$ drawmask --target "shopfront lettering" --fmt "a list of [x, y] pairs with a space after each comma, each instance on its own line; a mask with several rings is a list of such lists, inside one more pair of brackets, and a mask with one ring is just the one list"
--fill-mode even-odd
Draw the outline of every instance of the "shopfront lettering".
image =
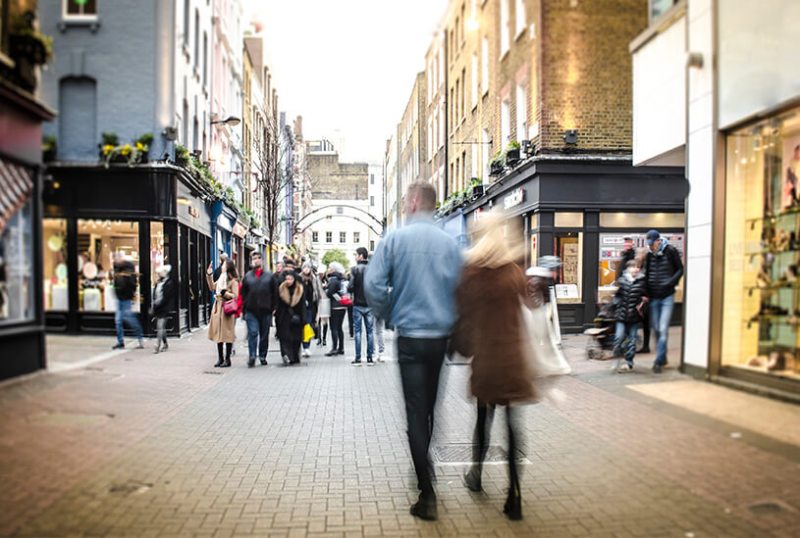
[[504, 208], [507, 209], [517, 206], [523, 203], [525, 196], [525, 192], [523, 188], [518, 188], [513, 191], [508, 195], [504, 199]]

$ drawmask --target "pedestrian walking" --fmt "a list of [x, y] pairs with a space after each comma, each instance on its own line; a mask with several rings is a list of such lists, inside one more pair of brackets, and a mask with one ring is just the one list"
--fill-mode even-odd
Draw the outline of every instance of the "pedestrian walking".
[[[214, 301], [208, 329], [208, 338], [217, 344], [218, 356], [218, 362], [213, 366], [218, 367], [231, 367], [230, 357], [235, 339], [235, 313], [238, 308], [237, 300], [239, 293], [239, 284], [235, 264], [232, 260], [226, 260], [224, 269], [216, 280], [212, 279], [213, 271], [210, 263], [207, 272], [207, 283], [210, 289], [214, 294]], [[226, 303], [233, 306], [225, 307]]]
[[645, 277], [641, 272], [636, 260], [632, 259], [627, 262], [624, 273], [617, 281], [617, 290], [614, 301], [615, 305], [615, 315], [616, 325], [614, 354], [624, 358], [626, 363], [621, 365], [616, 369], [620, 373], [625, 373], [633, 371], [636, 351], [636, 340], [643, 313], [647, 309], [646, 286]]
[[455, 321], [455, 289], [461, 274], [462, 262], [461, 252], [455, 240], [434, 223], [433, 214], [436, 203], [436, 190], [427, 182], [416, 182], [409, 186], [404, 201], [405, 226], [391, 232], [380, 242], [365, 277], [364, 289], [369, 306], [397, 329], [397, 350], [407, 418], [408, 440], [420, 492], [419, 500], [411, 507], [411, 514], [424, 520], [436, 520], [437, 504], [431, 476], [431, 464], [428, 453], [434, 428], [434, 414], [441, 368]]
[[351, 363], [357, 366], [361, 365], [362, 338], [362, 320], [366, 332], [367, 350], [366, 357], [368, 366], [374, 365], [374, 320], [364, 292], [364, 277], [368, 264], [368, 250], [363, 247], [357, 247], [356, 256], [357, 265], [351, 269], [350, 274], [349, 290], [352, 295], [353, 305], [353, 316], [355, 344], [355, 358]]
[[327, 275], [323, 273], [323, 277], [320, 279], [321, 291], [317, 314], [317, 345], [323, 347], [327, 346], [327, 337], [329, 328], [331, 313], [331, 301], [327, 294]]
[[532, 321], [529, 328], [532, 333], [530, 337], [533, 352], [537, 355], [540, 363], [551, 364], [565, 364], [566, 360], [559, 346], [559, 339], [557, 333], [560, 329], [554, 318], [554, 314], [557, 314], [557, 305], [553, 288], [557, 270], [560, 266], [560, 259], [555, 256], [541, 256], [536, 267], [531, 267], [526, 271], [528, 304], [531, 310]]
[[650, 312], [652, 328], [657, 337], [656, 356], [652, 369], [656, 373], [661, 373], [664, 366], [668, 364], [667, 356], [668, 332], [673, 310], [675, 288], [683, 275], [684, 269], [680, 254], [676, 248], [668, 243], [667, 239], [656, 230], [649, 230], [646, 236], [647, 243], [649, 250], [645, 262], [645, 276], [647, 287], [647, 294], [650, 299]]
[[303, 299], [304, 287], [298, 280], [295, 272], [284, 269], [283, 274], [283, 281], [278, 288], [278, 298], [276, 312], [276, 328], [280, 341], [281, 354], [284, 365], [300, 364], [300, 350], [303, 338], [303, 332], [306, 316], [306, 308]]
[[470, 385], [471, 392], [477, 401], [477, 419], [474, 432], [473, 464], [465, 476], [465, 483], [471, 491], [482, 491], [482, 466], [488, 450], [492, 422], [496, 406], [505, 406], [508, 430], [508, 448], [509, 486], [504, 512], [509, 519], [522, 520], [520, 477], [516, 454], [520, 441], [520, 404], [534, 402], [536, 394], [533, 383], [534, 375], [530, 354], [530, 344], [521, 309], [528, 301], [525, 276], [517, 264], [524, 252], [520, 245], [512, 245], [504, 238], [503, 217], [498, 213], [490, 213], [480, 219], [476, 232], [479, 240], [466, 256], [466, 265], [456, 293], [458, 317], [451, 348], [467, 357], [472, 357]]
[[261, 365], [267, 366], [267, 356], [269, 348], [269, 333], [272, 322], [272, 316], [275, 305], [276, 288], [273, 274], [263, 268], [261, 254], [255, 251], [251, 256], [251, 270], [246, 273], [242, 280], [241, 293], [242, 305], [247, 328], [248, 350], [248, 367], [253, 368], [257, 357]]
[[133, 328], [135, 337], [138, 341], [137, 349], [143, 349], [143, 330], [137, 314], [132, 311], [132, 302], [135, 296], [137, 287], [137, 277], [135, 267], [131, 259], [117, 252], [113, 266], [113, 274], [114, 290], [117, 300], [117, 308], [115, 314], [115, 323], [117, 342], [111, 349], [121, 349], [125, 348], [124, 339], [124, 326], [126, 322]]
[[327, 295], [330, 301], [331, 317], [330, 323], [331, 327], [332, 349], [324, 356], [329, 356], [344, 355], [344, 333], [343, 328], [344, 318], [348, 307], [341, 302], [347, 292], [347, 287], [344, 277], [344, 268], [339, 262], [331, 262], [329, 268]]
[[159, 267], [156, 271], [158, 279], [153, 291], [153, 296], [152, 313], [156, 320], [157, 332], [157, 339], [154, 351], [155, 354], [168, 349], [167, 332], [167, 324], [169, 319], [176, 307], [175, 287], [170, 276], [171, 269], [171, 265], [167, 264]]
[[[319, 329], [316, 325], [316, 321], [319, 301], [323, 293], [319, 279], [313, 270], [311, 263], [304, 261], [300, 277], [304, 288], [304, 298], [306, 309], [305, 323], [311, 326], [318, 333]], [[306, 342], [304, 337], [302, 357], [310, 357], [310, 353], [311, 339]]]

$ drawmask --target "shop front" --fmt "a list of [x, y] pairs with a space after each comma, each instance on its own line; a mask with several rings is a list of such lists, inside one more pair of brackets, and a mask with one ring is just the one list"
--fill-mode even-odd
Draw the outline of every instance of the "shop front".
[[[632, 167], [629, 160], [597, 160], [551, 157], [535, 159], [491, 186], [487, 194], [466, 208], [468, 223], [478, 220], [482, 212], [501, 207], [508, 216], [507, 235], [525, 241], [525, 265], [534, 265], [541, 255], [558, 255], [563, 262], [556, 283], [560, 322], [564, 332], [579, 332], [592, 324], [600, 303], [611, 300], [625, 238], [630, 238], [639, 252], [644, 255], [644, 236], [649, 229], [658, 229], [684, 255], [685, 246], [684, 223], [684, 200], [689, 188], [680, 167], [651, 167], [645, 170]], [[679, 323], [682, 315], [683, 287], [682, 281], [676, 292], [676, 306], [673, 316], [673, 323]]]
[[725, 133], [724, 221], [724, 279], [721, 309], [713, 314], [721, 318], [722, 331], [719, 357], [711, 357], [710, 368], [714, 374], [797, 393], [800, 378], [800, 243], [800, 105], [764, 120], [747, 124]]
[[117, 307], [113, 284], [113, 260], [119, 253], [133, 262], [138, 276], [136, 292], [132, 307], [148, 334], [154, 333], [154, 324], [149, 315], [156, 268], [168, 263], [178, 291], [177, 310], [173, 312], [169, 324], [170, 334], [177, 334], [197, 325], [207, 302], [199, 285], [202, 262], [208, 259], [210, 227], [208, 213], [201, 199], [202, 191], [182, 169], [170, 166], [72, 166], [59, 164], [50, 167], [43, 194], [44, 205], [42, 257], [43, 263], [42, 284], [47, 327], [49, 331], [73, 333], [91, 332], [108, 334], [114, 332], [114, 317]]

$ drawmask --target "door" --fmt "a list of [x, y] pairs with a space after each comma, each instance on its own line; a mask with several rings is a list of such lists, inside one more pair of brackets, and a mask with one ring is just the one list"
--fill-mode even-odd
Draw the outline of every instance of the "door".
[[179, 246], [180, 274], [179, 297], [180, 295], [179, 316], [180, 330], [190, 330], [190, 322], [189, 315], [191, 300], [193, 293], [191, 286], [191, 278], [189, 252], [189, 239], [188, 228], [183, 225], [179, 225]]
[[198, 328], [200, 325], [200, 312], [199, 308], [200, 300], [201, 274], [198, 256], [198, 251], [199, 247], [198, 240], [198, 232], [194, 230], [189, 230], [189, 263], [190, 277], [189, 286], [191, 290], [189, 308], [190, 328]]

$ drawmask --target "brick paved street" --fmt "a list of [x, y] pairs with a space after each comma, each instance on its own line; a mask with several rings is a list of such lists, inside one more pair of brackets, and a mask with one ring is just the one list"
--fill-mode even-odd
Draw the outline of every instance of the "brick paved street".
[[[269, 353], [270, 366], [246, 369], [242, 341], [232, 369], [214, 369], [215, 351], [202, 331], [172, 342], [168, 354], [132, 350], [85, 367], [42, 375], [0, 387], [0, 534], [25, 536], [104, 535], [169, 536], [665, 536], [800, 536], [800, 451], [798, 447], [644, 395], [628, 386], [689, 381], [672, 369], [658, 378], [646, 370], [647, 357], [638, 363], [641, 371], [628, 375], [609, 374], [610, 363], [586, 362], [580, 337], [564, 342], [578, 373], [560, 382], [565, 400], [525, 408], [523, 522], [508, 522], [502, 513], [507, 472], [504, 465], [487, 465], [483, 494], [472, 494], [461, 485], [462, 464], [470, 442], [474, 411], [467, 395], [468, 365], [445, 366], [435, 443], [440, 507], [438, 523], [418, 522], [407, 513], [414, 496], [414, 480], [407, 448], [398, 372], [396, 362], [354, 368], [347, 357], [325, 358], [317, 347], [301, 367], [280, 368], [277, 353]], [[497, 415], [493, 443], [503, 447], [503, 415]], [[795, 417], [796, 408], [786, 404], [777, 411]]]

